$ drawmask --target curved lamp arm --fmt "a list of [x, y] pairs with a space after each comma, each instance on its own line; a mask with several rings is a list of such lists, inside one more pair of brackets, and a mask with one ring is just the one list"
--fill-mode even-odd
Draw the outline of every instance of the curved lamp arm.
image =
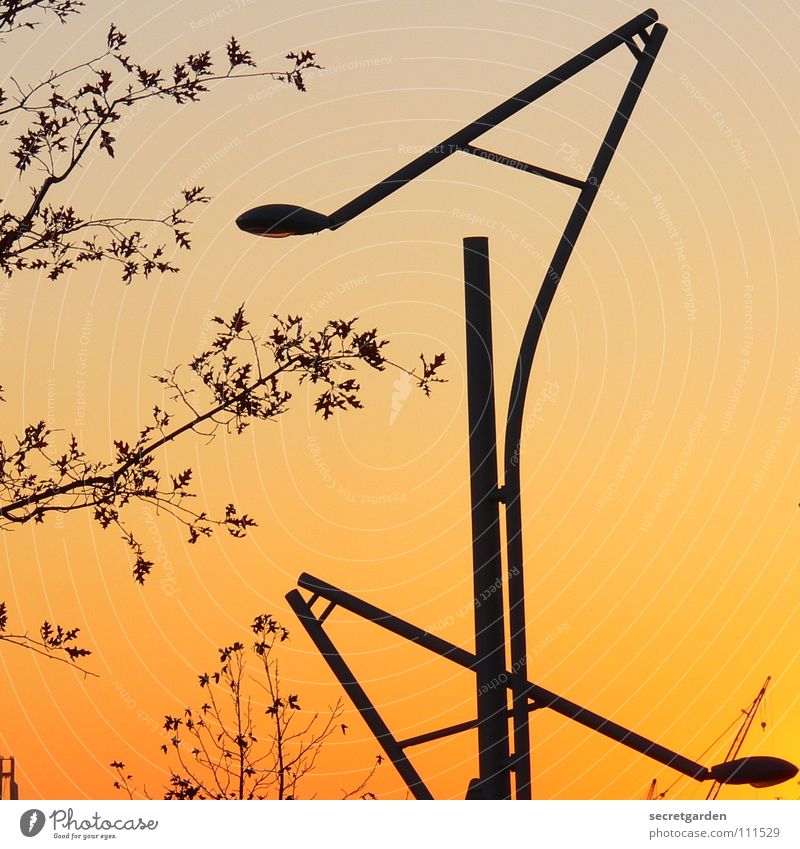
[[651, 37], [646, 30], [659, 19], [656, 10], [648, 9], [605, 36], [581, 52], [430, 149], [329, 215], [286, 204], [273, 204], [252, 208], [238, 217], [236, 223], [242, 229], [254, 235], [277, 237], [308, 234], [327, 229], [336, 229], [359, 215], [454, 153], [465, 152], [581, 188], [584, 182], [539, 167], [502, 157], [472, 145], [473, 141], [620, 46], [626, 46], [641, 60], [642, 50], [633, 39], [638, 36], [645, 42]]

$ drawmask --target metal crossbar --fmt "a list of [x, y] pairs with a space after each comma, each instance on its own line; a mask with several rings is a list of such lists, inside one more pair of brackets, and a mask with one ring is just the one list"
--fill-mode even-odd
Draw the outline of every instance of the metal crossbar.
[[[298, 590], [292, 590], [286, 597], [294, 612], [351, 700], [416, 799], [432, 799], [431, 793], [405, 753], [405, 749], [476, 728], [479, 720], [470, 720], [400, 740], [392, 733], [328, 634], [309, 604]], [[527, 699], [526, 710], [550, 709], [557, 713], [680, 772], [698, 781], [710, 780], [712, 776], [706, 767], [546, 689], [528, 681], [522, 676]], [[317, 596], [328, 599], [331, 605], [342, 608], [473, 672], [477, 670], [477, 660], [473, 654], [318, 578], [305, 573], [299, 577], [299, 585]], [[505, 689], [513, 687], [515, 675], [507, 671], [495, 685]], [[506, 721], [514, 714], [510, 709], [506, 714]]]

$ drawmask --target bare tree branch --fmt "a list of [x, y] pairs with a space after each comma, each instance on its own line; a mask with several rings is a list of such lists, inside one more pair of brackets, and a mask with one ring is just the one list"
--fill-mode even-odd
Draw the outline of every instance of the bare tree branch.
[[8, 609], [6, 603], [0, 601], [0, 642], [20, 647], [51, 660], [67, 664], [83, 673], [85, 677], [91, 676], [96, 677], [96, 673], [90, 672], [78, 662], [81, 658], [90, 656], [91, 651], [76, 644], [80, 628], [65, 628], [57, 624], [52, 624], [46, 620], [40, 626], [38, 639], [27, 633], [13, 633], [8, 631]]
[[[10, 277], [22, 269], [45, 270], [53, 281], [82, 263], [109, 260], [120, 266], [122, 280], [127, 284], [139, 275], [176, 272], [178, 268], [167, 259], [166, 244], [150, 245], [139, 226], [143, 224], [155, 225], [169, 233], [179, 249], [189, 249], [189, 216], [197, 205], [209, 202], [202, 186], [184, 187], [181, 201], [162, 217], [102, 217], [80, 214], [73, 206], [50, 202], [52, 191], [70, 178], [92, 153], [102, 152], [113, 158], [122, 119], [145, 100], [168, 99], [179, 105], [197, 101], [215, 84], [238, 78], [266, 77], [289, 84], [305, 92], [304, 72], [318, 66], [312, 51], [291, 52], [286, 55], [287, 69], [276, 71], [246, 71], [257, 66], [250, 53], [232, 36], [225, 46], [224, 66], [218, 71], [209, 49], [175, 62], [169, 75], [135, 62], [125, 51], [128, 39], [113, 23], [107, 33], [105, 52], [70, 68], [52, 72], [44, 79], [26, 89], [12, 78], [14, 92], [0, 88], [0, 125], [19, 119], [26, 124], [10, 152], [19, 175], [41, 175], [30, 184], [31, 202], [20, 210], [0, 209], [0, 270]], [[0, 33], [5, 22], [11, 29], [30, 24], [19, 23], [21, 13], [35, 7], [57, 14], [62, 21], [82, 5], [68, 0], [32, 1], [0, 4]]]
[[42, 20], [32, 17], [27, 14], [33, 10], [39, 11], [45, 15], [52, 14], [63, 24], [69, 14], [78, 13], [85, 4], [80, 0], [3, 0], [0, 4], [0, 36], [21, 28], [34, 29]]
[[[111, 459], [90, 460], [73, 434], [61, 452], [55, 446], [55, 433], [42, 421], [28, 425], [12, 445], [0, 440], [0, 531], [31, 522], [41, 523], [49, 513], [88, 510], [102, 528], [116, 527], [134, 556], [133, 577], [143, 584], [153, 565], [121, 514], [134, 500], [168, 513], [186, 527], [190, 544], [211, 535], [215, 528], [224, 528], [234, 537], [243, 537], [257, 522], [230, 502], [221, 516], [213, 517], [205, 510], [193, 509], [192, 468], [173, 475], [161, 470], [156, 463], [162, 448], [191, 433], [213, 438], [220, 432], [240, 434], [254, 421], [272, 421], [288, 410], [294, 387], [309, 383], [319, 390], [313, 407], [326, 421], [337, 412], [361, 408], [360, 385], [350, 374], [358, 364], [382, 372], [387, 364], [383, 351], [388, 342], [379, 338], [375, 329], [358, 332], [357, 319], [328, 321], [320, 331], [307, 331], [300, 316], [276, 317], [270, 333], [259, 339], [250, 332], [243, 306], [230, 319], [214, 318], [221, 328], [210, 346], [186, 365], [177, 367], [155, 378], [167, 394], [166, 404], [153, 406], [150, 423], [141, 429], [134, 441], [114, 439]], [[420, 375], [410, 372], [426, 394], [445, 355], [436, 355], [436, 368], [425, 364]], [[195, 383], [184, 381], [184, 373]]]
[[[193, 505], [192, 468], [174, 475], [159, 466], [164, 448], [191, 435], [211, 441], [220, 433], [240, 433], [254, 421], [271, 421], [287, 410], [297, 385], [312, 384], [319, 390], [313, 408], [326, 420], [337, 412], [361, 408], [360, 384], [348, 373], [361, 364], [382, 372], [389, 364], [408, 373], [427, 396], [445, 357], [440, 353], [428, 362], [422, 354], [419, 373], [387, 360], [376, 330], [357, 331], [354, 319], [329, 321], [320, 331], [307, 331], [299, 317], [274, 318], [272, 333], [263, 338], [250, 333], [242, 307], [229, 319], [215, 318], [221, 329], [210, 347], [189, 362], [156, 377], [167, 399], [154, 407], [147, 423], [132, 440], [118, 439], [92, 459], [73, 435], [68, 437], [40, 421], [27, 424], [21, 434], [0, 443], [0, 531], [9, 531], [29, 522], [42, 523], [49, 514], [88, 510], [101, 528], [116, 528], [133, 556], [133, 577], [142, 584], [154, 565], [126, 521], [126, 508], [134, 501], [171, 516], [186, 528], [191, 544], [221, 528], [239, 538], [255, 525], [254, 519], [231, 503], [216, 517]], [[130, 57], [125, 34], [112, 23], [104, 46], [91, 58], [52, 72], [31, 85], [12, 78], [0, 90], [0, 126], [9, 124], [12, 162], [30, 196], [15, 209], [0, 200], [0, 271], [11, 277], [21, 270], [43, 270], [54, 281], [82, 263], [109, 262], [119, 267], [122, 280], [177, 271], [165, 244], [152, 244], [145, 230], [164, 231], [179, 249], [189, 249], [192, 212], [209, 200], [202, 186], [184, 187], [168, 214], [136, 217], [83, 212], [58, 200], [59, 191], [99, 153], [114, 158], [125, 119], [156, 98], [181, 105], [198, 101], [213, 86], [237, 78], [267, 77], [305, 91], [304, 72], [318, 66], [313, 51], [288, 52], [284, 70], [259, 71], [251, 54], [232, 35], [218, 60], [206, 49], [175, 62], [169, 71], [147, 67]], [[62, 23], [85, 7], [81, 0], [0, 0], [0, 38], [16, 30], [34, 28], [50, 15]], [[76, 660], [90, 653], [74, 644], [78, 630], [43, 623], [38, 639], [25, 633], [6, 633], [7, 607], [2, 603], [0, 640], [76, 666]], [[317, 758], [312, 734], [310, 748], [302, 747], [280, 767], [282, 794], [291, 795], [306, 766]], [[201, 749], [214, 780], [202, 792], [229, 792], [232, 772], [223, 763], [212, 764], [210, 750]], [[289, 714], [280, 735], [308, 734]]]

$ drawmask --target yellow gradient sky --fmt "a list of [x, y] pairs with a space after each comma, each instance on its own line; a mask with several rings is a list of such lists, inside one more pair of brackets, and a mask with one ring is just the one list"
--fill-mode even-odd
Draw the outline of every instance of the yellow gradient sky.
[[[195, 672], [212, 667], [216, 646], [247, 637], [247, 624], [261, 611], [273, 611], [292, 631], [283, 671], [310, 710], [334, 702], [340, 691], [282, 600], [300, 571], [310, 571], [455, 642], [470, 646], [470, 570], [461, 238], [490, 236], [499, 406], [503, 409], [523, 324], [573, 200], [574, 190], [472, 158], [454, 157], [337, 232], [273, 242], [246, 237], [231, 222], [246, 208], [272, 200], [331, 210], [645, 8], [616, 0], [581, 2], [366, 0], [352, 2], [93, 2], [80, 17], [6, 39], [6, 74], [27, 81], [100, 52], [111, 20], [127, 33], [134, 57], [160, 67], [236, 34], [266, 69], [280, 69], [288, 49], [313, 48], [325, 70], [308, 73], [306, 94], [260, 79], [222, 85], [193, 107], [150, 102], [119, 131], [115, 160], [99, 155], [58, 196], [82, 211], [146, 215], [168, 211], [180, 186], [203, 183], [214, 200], [199, 212], [179, 275], [122, 286], [110, 268], [84, 267], [53, 284], [31, 272], [0, 284], [0, 378], [8, 401], [0, 410], [4, 440], [38, 418], [77, 434], [88, 453], [108, 457], [112, 438], [132, 438], [160, 392], [148, 376], [193, 356], [210, 338], [209, 318], [245, 303], [256, 330], [266, 329], [271, 313], [303, 313], [311, 323], [356, 315], [391, 339], [392, 358], [411, 363], [419, 352], [447, 352], [447, 381], [428, 399], [414, 391], [393, 410], [396, 374], [363, 375], [365, 409], [325, 423], [311, 412], [312, 394], [300, 391], [288, 415], [236, 438], [177, 444], [161, 458], [171, 471], [192, 464], [204, 503], [217, 512], [232, 499], [256, 516], [260, 526], [243, 542], [219, 536], [190, 547], [176, 523], [132, 506], [128, 518], [158, 563], [145, 588], [134, 585], [122, 541], [78, 514], [0, 536], [0, 589], [15, 622], [33, 630], [44, 617], [81, 625], [99, 679], [88, 679], [9, 646], [0, 649], [0, 751], [16, 754], [22, 795], [29, 798], [111, 797], [110, 760], [123, 759], [153, 792], [162, 779], [160, 717], [196, 700]], [[595, 205], [547, 322], [529, 393], [522, 464], [531, 679], [691, 757], [699, 757], [773, 675], [763, 731], [757, 721], [743, 751], [800, 760], [800, 516], [800, 370], [796, 113], [798, 4], [668, 0], [656, 6], [670, 33]], [[472, 690], [468, 676], [338, 612], [330, 625], [399, 736], [472, 717]], [[480, 140], [487, 147], [580, 177], [590, 163], [633, 60], [620, 51]], [[678, 776], [557, 716], [538, 714], [533, 721], [534, 794], [539, 798], [641, 798], [654, 775], [663, 790]], [[368, 769], [379, 749], [348, 704], [348, 736], [336, 736], [308, 789], [334, 798]], [[473, 734], [421, 748], [414, 759], [436, 796], [459, 799], [475, 772]], [[384, 764], [372, 787], [380, 796], [404, 797], [398, 777]], [[728, 798], [799, 796], [795, 781], [775, 790], [724, 791]], [[1, 195], [22, 192], [8, 158]], [[695, 798], [706, 789], [684, 781], [670, 796]], [[13, 146], [13, 126], [4, 129], [4, 151]], [[721, 757], [727, 738], [703, 762]]]

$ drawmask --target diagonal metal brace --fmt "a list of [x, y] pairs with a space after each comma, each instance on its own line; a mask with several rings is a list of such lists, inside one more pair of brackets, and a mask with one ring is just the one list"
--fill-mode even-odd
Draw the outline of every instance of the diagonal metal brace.
[[315, 615], [299, 591], [293, 590], [285, 597], [320, 652], [343, 687], [346, 693], [416, 799], [425, 800], [433, 799], [432, 795], [365, 692], [325, 631], [322, 623]]
[[[399, 741], [391, 732], [301, 594], [295, 589], [285, 597], [364, 720], [416, 798], [432, 799], [430, 792], [404, 752], [405, 748], [471, 729], [477, 725], [477, 721], [471, 721]], [[593, 712], [538, 685], [526, 682], [527, 711], [547, 708], [698, 781], [710, 780], [712, 776], [706, 767]], [[475, 671], [477, 662], [473, 654], [316, 577], [303, 573], [298, 580], [298, 586], [375, 624], [471, 671]], [[512, 672], [506, 672], [496, 685], [511, 688], [515, 677]]]

